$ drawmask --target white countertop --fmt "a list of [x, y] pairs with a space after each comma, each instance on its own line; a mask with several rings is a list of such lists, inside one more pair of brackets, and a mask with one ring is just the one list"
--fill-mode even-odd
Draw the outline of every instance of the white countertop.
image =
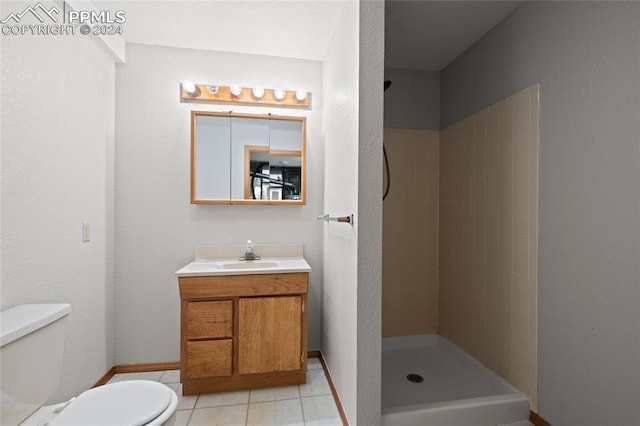
[[308, 272], [312, 269], [303, 257], [297, 257], [295, 258], [262, 258], [261, 260], [249, 261], [227, 260], [229, 259], [197, 261], [192, 262], [175, 272], [177, 277], [204, 276], [239, 275]]
[[177, 271], [175, 276], [182, 277], [206, 276], [268, 274], [310, 272], [311, 268], [302, 255], [302, 244], [274, 245], [267, 245], [253, 244], [254, 250], [257, 255], [261, 256], [260, 260], [239, 261], [239, 257], [244, 253], [244, 246], [237, 245], [229, 246], [204, 246], [196, 248], [195, 260]]

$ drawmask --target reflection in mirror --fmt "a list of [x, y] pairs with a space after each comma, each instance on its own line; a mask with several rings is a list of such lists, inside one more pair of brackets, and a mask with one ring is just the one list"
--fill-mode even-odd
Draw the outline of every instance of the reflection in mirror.
[[298, 121], [282, 121], [270, 120], [270, 148], [269, 153], [270, 193], [270, 199], [274, 200], [300, 200], [301, 195], [302, 175], [302, 160], [300, 146], [300, 139], [299, 135], [302, 134], [302, 122]]
[[231, 136], [230, 141], [232, 150], [231, 155], [231, 199], [252, 199], [245, 194], [245, 180], [243, 171], [245, 167], [247, 149], [252, 149], [261, 150], [268, 155], [269, 147], [269, 132], [270, 120], [266, 119], [261, 119], [237, 117], [231, 118]]
[[198, 117], [195, 123], [195, 131], [198, 136], [198, 143], [197, 150], [191, 150], [195, 156], [191, 161], [204, 166], [199, 168], [195, 176], [195, 184], [192, 184], [192, 191], [197, 188], [197, 194], [192, 193], [192, 199], [195, 194], [200, 199], [229, 199], [231, 184], [231, 145], [227, 143], [220, 143], [221, 140], [230, 140], [230, 117], [223, 117], [203, 115]]
[[191, 199], [192, 203], [227, 204], [305, 204], [305, 118], [192, 111], [192, 158]]
[[244, 199], [269, 200], [269, 187], [270, 183], [269, 168], [269, 147], [253, 146], [249, 145], [245, 147], [245, 158], [244, 177], [245, 181], [244, 190]]
[[269, 171], [271, 180], [270, 191], [270, 199], [275, 200], [299, 200], [301, 196], [300, 191], [302, 179], [301, 174], [301, 159], [299, 151], [283, 151], [271, 150], [269, 160]]

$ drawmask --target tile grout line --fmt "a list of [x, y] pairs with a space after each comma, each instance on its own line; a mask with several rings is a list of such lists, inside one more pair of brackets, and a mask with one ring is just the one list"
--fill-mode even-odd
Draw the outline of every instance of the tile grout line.
[[[194, 410], [195, 410], [195, 406], [194, 405], [194, 409], [192, 409], [191, 409], [185, 426], [188, 426], [191, 421], [191, 419], [193, 415]], [[175, 412], [174, 413], [175, 415]]]
[[247, 408], [245, 418], [245, 426], [247, 426], [248, 425], [249, 413], [251, 405], [251, 389], [249, 392], [247, 403]]
[[298, 385], [298, 389], [299, 401], [301, 410], [302, 418], [302, 424], [306, 426], [306, 420], [304, 411], [304, 407], [302, 403], [302, 398], [299, 387], [301, 385]]
[[[332, 392], [330, 388], [329, 393], [324, 393], [307, 395], [303, 397], [300, 388], [303, 385], [296, 385], [296, 396], [292, 398], [277, 399], [274, 392], [273, 401], [261, 401], [260, 403], [272, 402], [276, 406], [278, 401], [295, 400], [297, 398], [301, 414], [303, 425], [306, 425], [307, 420], [306, 419], [302, 398], [310, 399], [325, 396], [331, 396]], [[196, 397], [192, 407], [184, 410], [176, 410], [176, 412], [189, 410], [189, 414], [185, 424], [188, 426], [192, 419], [199, 400], [202, 395], [193, 395]], [[249, 423], [249, 410], [252, 403], [250, 402], [251, 390], [249, 390], [249, 394], [248, 401], [243, 404], [232, 404], [226, 406], [239, 405], [246, 405], [247, 409], [245, 419], [245, 426]], [[322, 368], [312, 369], [321, 372], [318, 374], [328, 381], [327, 372]], [[169, 370], [164, 370], [157, 380], [153, 380], [161, 383], [166, 374], [168, 374]], [[162, 383], [168, 386], [174, 384], [179, 386], [181, 384], [179, 383]], [[224, 405], [217, 408], [223, 409]], [[337, 420], [341, 420], [339, 415]], [[120, 373], [124, 375], [128, 373]], [[335, 404], [335, 400], [331, 402]], [[132, 380], [130, 379], [122, 379], [125, 380]], [[336, 404], [336, 409], [338, 409]]]

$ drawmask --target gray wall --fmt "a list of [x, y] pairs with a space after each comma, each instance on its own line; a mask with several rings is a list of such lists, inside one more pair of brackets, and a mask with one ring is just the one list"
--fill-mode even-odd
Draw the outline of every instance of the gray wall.
[[384, 80], [392, 80], [392, 85], [384, 94], [384, 128], [400, 128], [434, 130], [438, 130], [440, 122], [440, 73], [435, 71], [427, 71], [392, 68], [384, 68]]
[[382, 263], [382, 173], [370, 173], [382, 164], [383, 125], [379, 119], [383, 112], [384, 99], [382, 93], [376, 90], [384, 73], [384, 32], [379, 30], [384, 27], [384, 2], [360, 0], [359, 20], [358, 113], [358, 200], [356, 225], [357, 229], [357, 358], [357, 417], [351, 424], [369, 425], [374, 426], [380, 423], [381, 377], [381, 337]]
[[554, 425], [636, 425], [640, 415], [640, 188], [640, 2], [527, 2], [443, 70], [441, 77], [441, 126], [446, 126], [537, 81], [541, 82], [540, 147], [539, 334], [539, 413]]

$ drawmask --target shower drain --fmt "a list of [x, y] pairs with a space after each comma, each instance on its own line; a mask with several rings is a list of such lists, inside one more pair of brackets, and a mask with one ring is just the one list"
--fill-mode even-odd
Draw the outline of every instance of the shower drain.
[[424, 379], [421, 375], [411, 373], [413, 374], [409, 374], [406, 376], [408, 381], [415, 383], [421, 383], [425, 380]]

